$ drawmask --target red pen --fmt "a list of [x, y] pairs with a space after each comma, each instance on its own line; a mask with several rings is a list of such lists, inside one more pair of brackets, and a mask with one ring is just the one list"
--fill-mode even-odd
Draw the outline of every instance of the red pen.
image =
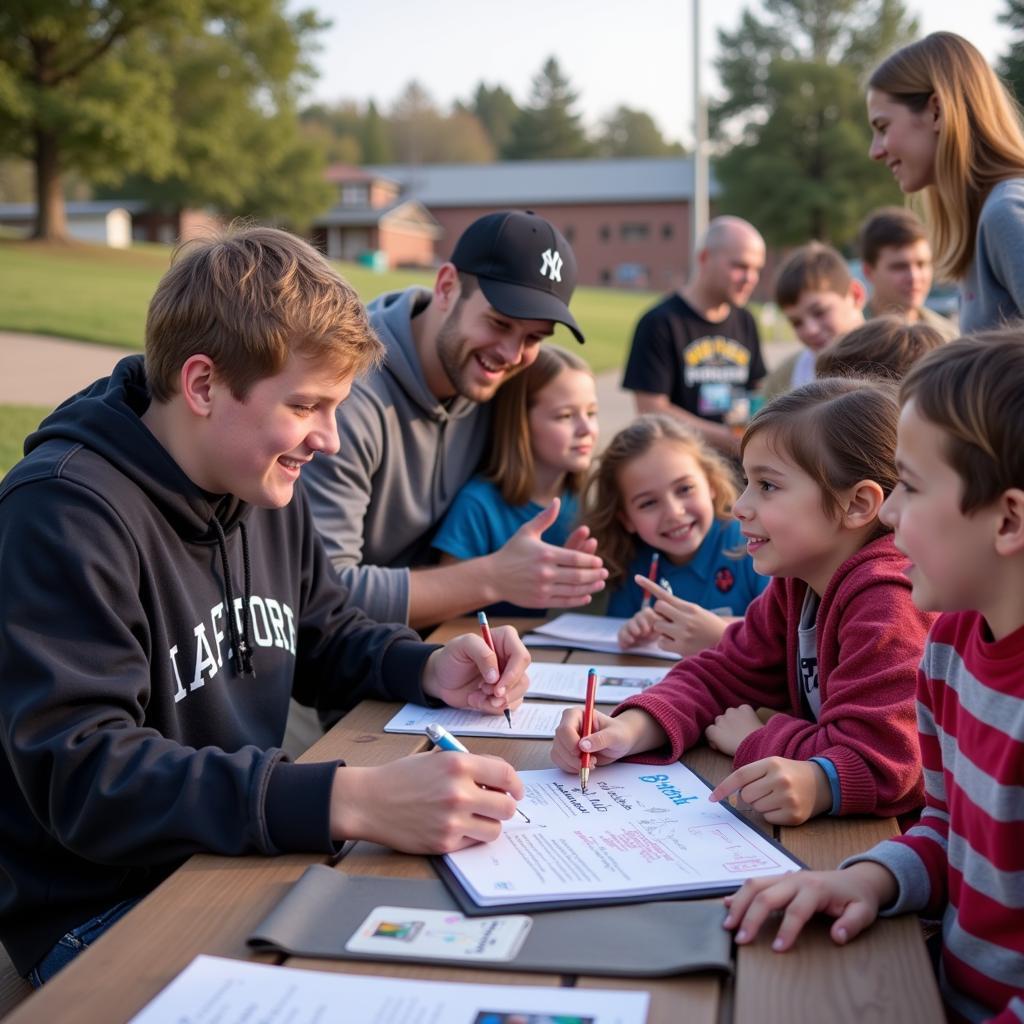
[[[490, 629], [485, 611], [479, 611], [477, 615], [482, 635], [485, 642], [489, 648], [495, 655], [496, 661], [498, 657], [496, 649]], [[510, 729], [512, 725], [510, 709], [506, 706], [503, 712]], [[499, 672], [501, 671], [500, 661], [498, 664]]]
[[[648, 578], [653, 582], [657, 584], [660, 555], [656, 550], [652, 555], [648, 574]], [[653, 602], [653, 596], [645, 592], [642, 602], [641, 608], [648, 608]]]
[[[588, 737], [592, 730], [598, 678], [596, 670], [592, 668], [588, 670], [586, 698], [582, 726], [581, 739]], [[580, 781], [581, 791], [585, 794], [589, 776], [592, 755], [588, 752], [580, 751]]]

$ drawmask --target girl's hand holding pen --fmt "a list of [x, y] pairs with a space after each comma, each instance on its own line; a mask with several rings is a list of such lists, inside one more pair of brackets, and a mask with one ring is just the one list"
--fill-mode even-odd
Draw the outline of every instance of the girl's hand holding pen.
[[497, 655], [489, 649], [481, 635], [468, 633], [458, 636], [430, 655], [423, 674], [422, 685], [424, 692], [452, 707], [467, 708], [490, 714], [502, 714], [506, 707], [514, 709], [521, 704], [529, 684], [527, 670], [531, 661], [530, 655], [513, 627], [503, 626], [491, 630]]
[[603, 766], [634, 753], [655, 748], [667, 742], [664, 732], [651, 716], [638, 709], [630, 709], [613, 718], [595, 709], [591, 733], [585, 740], [581, 740], [584, 711], [582, 707], [569, 709], [564, 712], [556, 732], [552, 749], [552, 761], [558, 768], [579, 775], [581, 749], [592, 753], [592, 764]]
[[649, 621], [652, 635], [656, 635], [659, 646], [680, 656], [691, 655], [716, 644], [721, 638], [732, 619], [722, 617], [694, 603], [682, 600], [644, 576], [637, 574], [633, 580], [654, 599], [653, 605], [647, 611], [653, 614]]

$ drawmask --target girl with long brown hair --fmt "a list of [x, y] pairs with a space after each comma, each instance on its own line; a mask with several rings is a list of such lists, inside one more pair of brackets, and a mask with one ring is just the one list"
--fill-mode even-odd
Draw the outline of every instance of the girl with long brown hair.
[[[595, 447], [598, 433], [596, 386], [592, 372], [584, 361], [572, 353], [554, 346], [544, 346], [531, 366], [504, 385], [496, 394], [488, 457], [480, 475], [469, 481], [456, 497], [432, 543], [442, 554], [442, 564], [484, 556], [500, 549], [520, 529], [539, 524], [541, 540], [560, 547], [574, 544], [572, 527], [578, 516], [578, 501]], [[538, 609], [525, 609], [503, 601], [486, 609], [496, 614], [536, 614]]]
[[869, 156], [887, 164], [904, 194], [923, 193], [925, 214], [939, 275], [959, 282], [961, 293], [960, 328], [970, 334], [1024, 314], [1024, 132], [1020, 111], [1010, 93], [976, 48], [957, 34], [939, 31], [903, 48], [888, 57], [869, 77], [867, 96], [868, 117], [873, 133]]

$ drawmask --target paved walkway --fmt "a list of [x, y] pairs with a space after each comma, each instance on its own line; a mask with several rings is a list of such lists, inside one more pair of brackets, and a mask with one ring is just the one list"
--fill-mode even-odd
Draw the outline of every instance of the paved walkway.
[[[53, 337], [0, 331], [0, 404], [20, 404], [54, 406], [99, 377], [105, 376], [119, 359], [132, 351], [104, 345], [70, 341]], [[633, 396], [620, 388], [621, 370], [600, 373], [597, 379], [603, 441], [607, 441], [635, 416]], [[775, 365], [796, 349], [793, 344], [773, 343], [765, 347], [765, 356], [769, 366]]]

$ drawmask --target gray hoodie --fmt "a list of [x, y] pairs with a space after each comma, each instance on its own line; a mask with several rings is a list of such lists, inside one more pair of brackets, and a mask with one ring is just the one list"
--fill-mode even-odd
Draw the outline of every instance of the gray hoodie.
[[333, 456], [318, 455], [303, 471], [302, 478], [317, 527], [333, 563], [351, 594], [350, 603], [363, 609], [369, 617], [381, 622], [407, 622], [409, 610], [409, 567], [432, 562], [431, 542], [436, 528], [458, 492], [477, 469], [486, 444], [490, 419], [490, 407], [459, 396], [441, 403], [428, 389], [414, 344], [410, 321], [429, 304], [431, 293], [419, 287], [383, 295], [369, 305], [370, 318], [387, 351], [385, 366], [358, 381], [337, 412], [340, 452]]

